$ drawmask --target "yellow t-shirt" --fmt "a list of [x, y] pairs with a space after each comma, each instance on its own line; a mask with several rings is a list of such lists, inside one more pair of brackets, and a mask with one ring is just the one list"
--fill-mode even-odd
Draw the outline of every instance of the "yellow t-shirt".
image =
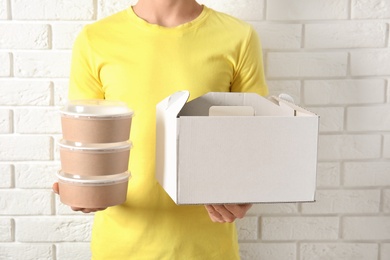
[[154, 259], [163, 260], [186, 259], [222, 259], [226, 260], [239, 258], [235, 224], [212, 223], [203, 205], [193, 206], [177, 206], [164, 191], [155, 179], [155, 117], [156, 103], [179, 90], [189, 90], [192, 99], [211, 91], [257, 92], [262, 95], [268, 94], [264, 76], [260, 44], [257, 36], [251, 26], [233, 17], [204, 7], [202, 12], [195, 20], [173, 28], [168, 28], [150, 24], [136, 16], [131, 7], [126, 10], [86, 26], [77, 38], [73, 50], [69, 95], [69, 99], [104, 99], [125, 101], [135, 112], [130, 135], [133, 146], [130, 155], [129, 171], [133, 174], [129, 184], [127, 201], [122, 205], [109, 208], [96, 214], [92, 234], [92, 259], [112, 260], [117, 259]]

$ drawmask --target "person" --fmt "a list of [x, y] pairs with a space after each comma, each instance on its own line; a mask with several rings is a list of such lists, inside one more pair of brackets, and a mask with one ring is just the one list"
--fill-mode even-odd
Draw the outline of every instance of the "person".
[[[268, 94], [264, 73], [261, 48], [258, 36], [250, 25], [229, 15], [214, 10], [193, 0], [139, 0], [135, 5], [108, 17], [85, 26], [76, 39], [73, 47], [69, 89], [69, 99], [103, 99], [124, 101], [135, 111], [130, 136], [133, 146], [130, 158], [129, 167], [132, 177], [129, 183], [127, 200], [124, 204], [103, 209], [71, 208], [85, 213], [95, 212], [91, 243], [92, 259], [157, 259], [162, 260], [187, 259], [239, 259], [239, 250], [234, 220], [245, 216], [252, 204], [200, 205], [176, 205], [165, 192], [155, 179], [155, 116], [156, 104], [166, 97], [180, 90], [190, 90], [190, 100], [210, 92], [254, 92], [264, 96]], [[53, 190], [59, 194], [58, 183], [53, 183]]]

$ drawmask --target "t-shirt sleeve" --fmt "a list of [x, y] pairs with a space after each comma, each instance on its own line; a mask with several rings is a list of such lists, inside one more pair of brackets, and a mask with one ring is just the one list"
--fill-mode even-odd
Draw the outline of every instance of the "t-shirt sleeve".
[[99, 77], [99, 73], [96, 55], [94, 55], [93, 48], [90, 43], [88, 36], [86, 26], [82, 31], [77, 37], [73, 46], [71, 66], [70, 75], [68, 96], [69, 100], [80, 99], [104, 99], [104, 92]]
[[268, 95], [268, 89], [265, 78], [264, 72], [263, 59], [260, 40], [255, 30], [250, 26], [250, 28], [247, 39], [240, 51], [238, 59], [238, 63], [231, 86], [231, 92], [254, 92], [264, 96]]

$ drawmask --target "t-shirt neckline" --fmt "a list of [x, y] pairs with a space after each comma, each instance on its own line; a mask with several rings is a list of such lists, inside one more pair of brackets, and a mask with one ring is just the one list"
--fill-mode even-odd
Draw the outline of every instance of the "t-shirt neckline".
[[147, 30], [155, 31], [168, 32], [181, 32], [188, 29], [195, 27], [196, 27], [207, 17], [211, 10], [204, 5], [202, 5], [203, 8], [201, 13], [194, 19], [190, 21], [174, 27], [167, 27], [156, 24], [152, 24], [143, 19], [136, 15], [136, 14], [133, 9], [133, 6], [130, 6], [127, 11], [131, 21], [135, 22], [137, 25]]

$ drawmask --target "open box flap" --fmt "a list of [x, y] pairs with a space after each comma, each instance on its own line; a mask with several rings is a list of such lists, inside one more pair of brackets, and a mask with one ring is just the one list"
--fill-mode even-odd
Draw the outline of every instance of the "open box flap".
[[316, 116], [316, 114], [305, 109], [288, 100], [287, 100], [280, 96], [279, 97], [275, 96], [271, 96], [269, 99], [273, 102], [281, 107], [284, 107], [288, 109], [288, 108], [294, 110], [294, 116]]
[[[177, 167], [177, 147], [176, 143], [177, 137], [177, 122], [176, 117], [189, 98], [189, 91], [179, 91], [161, 101], [156, 107], [156, 161], [156, 177], [160, 184], [164, 186], [169, 195], [173, 198], [177, 198], [177, 183], [176, 179]], [[165, 158], [171, 158], [168, 160]]]
[[178, 91], [158, 103], [156, 107], [157, 108], [157, 112], [160, 112], [168, 116], [172, 116], [175, 118], [182, 108], [187, 101], [190, 95], [189, 91]]

